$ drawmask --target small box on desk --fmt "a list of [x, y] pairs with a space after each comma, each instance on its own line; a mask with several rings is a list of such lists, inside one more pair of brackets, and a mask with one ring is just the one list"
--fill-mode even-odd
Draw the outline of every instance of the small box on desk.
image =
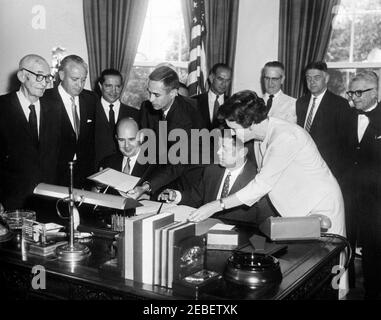
[[231, 225], [217, 224], [207, 232], [207, 249], [218, 250], [231, 250], [235, 249], [238, 245], [239, 233], [233, 228], [236, 226]]

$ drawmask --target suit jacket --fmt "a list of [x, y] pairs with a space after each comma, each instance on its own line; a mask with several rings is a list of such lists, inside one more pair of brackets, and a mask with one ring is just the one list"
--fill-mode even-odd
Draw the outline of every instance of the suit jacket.
[[[327, 90], [323, 97], [313, 120], [311, 128], [309, 132], [322, 156], [337, 179], [341, 180], [340, 178], [343, 172], [342, 161], [342, 154], [340, 150], [343, 142], [346, 122], [344, 120], [350, 108], [347, 100], [339, 96], [334, 94]], [[306, 119], [308, 106], [311, 97], [311, 93], [296, 100], [296, 106], [297, 124], [303, 127]]]
[[44, 97], [49, 101], [49, 104], [55, 104], [61, 109], [61, 132], [59, 148], [58, 173], [59, 177], [58, 184], [68, 186], [70, 181], [68, 162], [73, 160], [75, 153], [77, 158], [74, 168], [74, 187], [79, 188], [90, 187], [90, 181], [85, 178], [95, 172], [95, 148], [94, 144], [95, 132], [95, 117], [97, 98], [95, 94], [87, 90], [83, 90], [79, 96], [80, 122], [80, 134], [77, 142], [76, 136], [65, 108], [64, 104], [57, 87], [52, 89], [46, 90]]
[[[219, 123], [217, 119], [213, 119], [213, 122], [211, 122], [210, 117], [209, 105], [208, 96], [208, 92], [207, 92], [191, 97], [197, 101], [198, 109], [202, 119], [201, 126], [202, 124], [201, 128], [205, 128], [209, 130], [211, 130], [219, 127]], [[226, 101], [227, 97], [225, 97]]]
[[[140, 109], [141, 127], [153, 130], [157, 136], [156, 144], [157, 148], [156, 152], [157, 158], [152, 160], [159, 164], [158, 168], [147, 178], [151, 184], [152, 192], [156, 193], [162, 188], [169, 185], [170, 183], [175, 182], [171, 187], [180, 187], [193, 181], [197, 181], [201, 176], [203, 166], [198, 164], [192, 165], [190, 161], [191, 159], [191, 150], [194, 150], [191, 145], [191, 129], [199, 129], [201, 121], [200, 117], [195, 108], [188, 100], [181, 96], [177, 96], [174, 101], [168, 113], [165, 121], [161, 121], [162, 117], [162, 112], [154, 109], [152, 105], [149, 101], [144, 101]], [[187, 159], [187, 163], [181, 162], [173, 165], [168, 157], [169, 150], [176, 144], [183, 146], [178, 140], [176, 142], [168, 141], [168, 134], [175, 129], [183, 129], [187, 134], [188, 149]]]
[[[197, 184], [185, 187], [185, 190], [181, 191], [182, 197], [180, 204], [183, 204], [195, 207], [199, 207], [217, 199], [218, 192], [223, 181], [224, 173], [226, 169], [215, 163], [205, 167], [202, 179]], [[220, 219], [228, 220], [229, 222], [236, 223], [248, 224], [257, 226], [268, 217], [268, 216], [259, 211], [256, 205], [251, 206], [251, 207], [243, 205], [243, 206], [238, 207], [216, 213], [213, 217]], [[254, 160], [247, 160], [247, 161], [242, 170], [229, 191], [229, 195], [233, 194], [247, 185], [252, 180], [255, 178], [257, 171], [257, 167]]]
[[276, 210], [283, 216], [287, 217], [296, 216], [306, 216], [310, 214], [323, 214], [330, 218], [333, 226], [327, 231], [345, 236], [345, 224], [343, 199], [339, 185], [319, 153], [315, 144], [307, 132], [296, 125], [270, 116], [266, 135], [263, 141], [254, 145], [259, 172], [254, 179], [247, 186], [236, 193], [240, 201], [250, 206], [267, 194]]
[[357, 132], [358, 122], [358, 116], [355, 109], [351, 109], [348, 119], [348, 130], [346, 133], [345, 147], [343, 151], [345, 162], [345, 172], [343, 176], [343, 180], [342, 187], [345, 200], [347, 217], [351, 222], [347, 225], [353, 232], [360, 225], [360, 237], [370, 236], [379, 237], [372, 240], [381, 244], [381, 237], [380, 233], [381, 223], [381, 121], [381, 103], [376, 108], [368, 113], [369, 123], [365, 131], [361, 142], [358, 142], [358, 136]]
[[[122, 171], [123, 170], [122, 166], [123, 164], [123, 155], [119, 152], [114, 154], [113, 154], [104, 158], [100, 163], [99, 168], [108, 168], [108, 167], [118, 171]], [[143, 180], [145, 177], [152, 168], [155, 165], [151, 165], [148, 163], [143, 164], [138, 160], [141, 159], [140, 155], [140, 153], [136, 162], [130, 173], [132, 176], [141, 177]]]
[[[116, 132], [112, 132], [111, 128], [103, 107], [100, 100], [98, 100], [96, 110], [95, 133], [95, 159], [96, 167], [98, 166], [100, 161], [106, 157], [115, 153], [118, 151], [118, 146], [116, 140], [114, 136]], [[127, 105], [121, 103], [120, 106], [118, 117], [115, 121], [118, 121], [124, 118], [131, 117], [139, 123], [139, 111], [136, 109]]]
[[53, 104], [48, 104], [46, 100], [42, 98], [40, 100], [40, 113], [39, 144], [35, 145], [30, 134], [28, 122], [25, 116], [15, 91], [11, 93], [0, 97], [0, 202], [3, 202], [6, 209], [10, 209], [25, 208], [28, 204], [27, 200], [30, 198], [36, 185], [41, 182], [55, 184], [57, 176], [57, 166], [60, 116], [58, 108]]

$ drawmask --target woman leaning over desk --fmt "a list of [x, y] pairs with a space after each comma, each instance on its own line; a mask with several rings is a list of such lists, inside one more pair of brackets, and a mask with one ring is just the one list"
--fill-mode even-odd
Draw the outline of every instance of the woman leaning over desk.
[[189, 217], [190, 221], [198, 222], [207, 218], [219, 211], [242, 205], [251, 206], [267, 194], [273, 206], [282, 217], [298, 217], [310, 215], [316, 215], [330, 218], [331, 227], [326, 231], [345, 236], [344, 203], [339, 185], [321, 156], [314, 142], [308, 133], [302, 128], [296, 125], [276, 118], [268, 117], [268, 109], [263, 100], [257, 96], [255, 92], [247, 90], [236, 93], [220, 107], [219, 115], [243, 142], [254, 140], [254, 151], [259, 171], [255, 178], [244, 188], [234, 194], [223, 199], [211, 202], [194, 211]]

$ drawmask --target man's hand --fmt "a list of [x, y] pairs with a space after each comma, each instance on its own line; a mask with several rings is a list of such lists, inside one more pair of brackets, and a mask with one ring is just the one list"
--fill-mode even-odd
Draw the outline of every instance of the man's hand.
[[127, 192], [127, 197], [133, 198], [133, 199], [137, 200], [141, 199], [144, 194], [149, 191], [148, 190], [147, 185], [142, 185], [144, 186], [137, 186], [133, 189]]
[[168, 202], [166, 203], [172, 202], [176, 200], [176, 191], [172, 189], [165, 189], [164, 191], [160, 193], [158, 197], [158, 201], [163, 201]]
[[188, 220], [192, 222], [198, 222], [206, 219], [211, 216], [215, 213], [221, 210], [221, 207], [219, 201], [214, 201], [204, 205], [189, 215]]

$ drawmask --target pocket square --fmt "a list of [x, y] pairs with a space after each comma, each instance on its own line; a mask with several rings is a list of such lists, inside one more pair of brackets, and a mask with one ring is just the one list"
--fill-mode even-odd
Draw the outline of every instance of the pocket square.
[[376, 136], [375, 139], [377, 140], [381, 139], [381, 136]]
[[91, 119], [87, 119], [87, 123], [90, 123], [94, 120]]

